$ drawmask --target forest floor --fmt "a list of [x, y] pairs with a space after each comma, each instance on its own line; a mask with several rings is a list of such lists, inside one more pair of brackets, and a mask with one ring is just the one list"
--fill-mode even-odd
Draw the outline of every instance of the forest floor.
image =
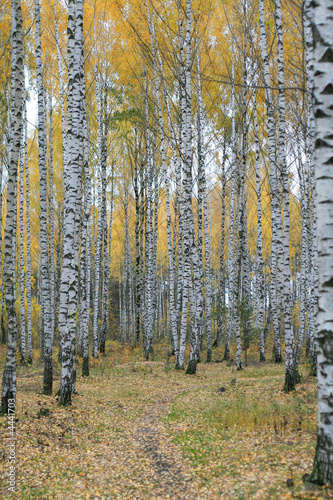
[[[16, 493], [8, 493], [8, 451], [6, 439], [9, 435], [7, 416], [0, 417], [0, 497], [18, 499], [180, 499], [315, 499], [333, 498], [333, 490], [302, 483], [303, 474], [311, 472], [316, 442], [316, 380], [307, 376], [307, 366], [301, 365], [302, 381], [293, 394], [283, 394], [284, 365], [253, 363], [240, 372], [225, 363], [199, 364], [196, 376], [188, 376], [167, 364], [163, 346], [155, 348], [154, 361], [143, 362], [141, 349], [133, 349], [109, 342], [106, 355], [90, 362], [90, 378], [81, 378], [81, 360], [78, 360], [77, 392], [70, 407], [59, 407], [55, 393], [59, 388], [60, 367], [54, 363], [54, 396], [42, 396], [42, 363], [36, 360], [31, 367], [19, 366], [16, 412]], [[5, 350], [0, 348], [0, 367], [3, 371]], [[219, 359], [219, 353], [214, 350], [214, 357]], [[225, 392], [216, 392], [221, 387], [225, 387]]]

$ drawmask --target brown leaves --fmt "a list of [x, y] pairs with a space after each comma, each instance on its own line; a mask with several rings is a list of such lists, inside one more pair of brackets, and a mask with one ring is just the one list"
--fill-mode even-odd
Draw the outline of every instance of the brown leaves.
[[[125, 351], [126, 363], [118, 364], [107, 357], [95, 360], [91, 377], [82, 379], [78, 371], [77, 386], [78, 394], [73, 396], [73, 404], [67, 408], [59, 407], [54, 397], [47, 397], [36, 393], [37, 383], [41, 375], [35, 368], [20, 367], [18, 376], [17, 427], [17, 491], [11, 498], [68, 499], [119, 498], [123, 499], [166, 498], [191, 498], [202, 499], [227, 498], [268, 499], [333, 497], [330, 491], [303, 484], [302, 475], [311, 470], [315, 443], [315, 381], [309, 379], [302, 384], [302, 389], [291, 395], [282, 394], [283, 367], [272, 365], [252, 367], [237, 375], [237, 384], [232, 383], [234, 371], [223, 364], [199, 364], [197, 377], [184, 377], [183, 371], [166, 370], [163, 362], [138, 362], [135, 354], [130, 357]], [[216, 394], [216, 389], [222, 386], [228, 388], [219, 399]], [[1, 474], [6, 473], [6, 457], [0, 463]], [[294, 485], [289, 487], [287, 481], [292, 467]], [[7, 493], [1, 485], [1, 498], [7, 498]], [[0, 419], [2, 436], [6, 421]], [[55, 391], [59, 386], [58, 378], [54, 384]], [[299, 431], [300, 416], [303, 420]], [[3, 443], [0, 452], [5, 451]]]

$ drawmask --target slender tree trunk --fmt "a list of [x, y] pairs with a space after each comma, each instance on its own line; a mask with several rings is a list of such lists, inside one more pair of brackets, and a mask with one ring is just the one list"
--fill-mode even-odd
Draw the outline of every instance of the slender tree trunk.
[[16, 197], [17, 173], [20, 149], [21, 145], [24, 77], [24, 62], [23, 43], [22, 14], [20, 0], [12, 0], [12, 64], [11, 83], [13, 90], [12, 96], [11, 133], [10, 149], [9, 172], [7, 188], [7, 211], [5, 232], [4, 239], [4, 278], [6, 298], [6, 304], [8, 323], [8, 332], [7, 351], [2, 383], [1, 410], [3, 413], [7, 413], [9, 403], [16, 399], [16, 361], [17, 339], [17, 324], [15, 302], [14, 274], [15, 258], [15, 252], [13, 252], [13, 241], [16, 231], [16, 213], [17, 201]]
[[103, 146], [104, 142], [103, 131], [102, 104], [101, 86], [100, 77], [96, 69], [96, 88], [98, 111], [98, 155], [97, 178], [98, 202], [98, 221], [97, 242], [95, 256], [95, 276], [94, 299], [93, 326], [93, 357], [98, 359], [98, 352], [99, 338], [98, 331], [100, 307], [100, 292], [102, 268], [101, 263], [103, 244], [103, 185], [104, 169], [103, 165], [104, 155], [103, 156], [104, 150]]
[[225, 327], [225, 260], [224, 256], [225, 238], [225, 182], [226, 184], [225, 175], [225, 149], [226, 141], [224, 141], [224, 147], [222, 165], [222, 171], [221, 182], [222, 186], [221, 215], [221, 228], [220, 251], [219, 283], [218, 308], [218, 322], [217, 329], [216, 346], [219, 346], [221, 344]]
[[[190, 356], [188, 366], [186, 370], [186, 374], [195, 374], [199, 355], [199, 343], [202, 333], [203, 300], [202, 289], [202, 277], [200, 273], [200, 261], [201, 257], [198, 253], [195, 237], [194, 220], [192, 206], [192, 89], [191, 68], [192, 64], [191, 57], [191, 22], [192, 18], [191, 5], [191, 0], [186, 0], [186, 7], [185, 62], [185, 106], [184, 149], [183, 175], [184, 205], [184, 227], [187, 226], [186, 231], [186, 236], [184, 231], [184, 261], [188, 257], [192, 264], [193, 274], [193, 283], [196, 303], [195, 306], [195, 318], [194, 327], [191, 332], [191, 341]], [[191, 276], [191, 265], [188, 268], [188, 281], [190, 286]]]
[[36, 36], [36, 56], [37, 78], [38, 116], [38, 140], [39, 160], [40, 182], [40, 232], [41, 254], [42, 289], [44, 312], [43, 316], [44, 334], [44, 373], [43, 390], [45, 395], [52, 395], [52, 384], [53, 380], [52, 367], [53, 336], [51, 320], [51, 300], [49, 270], [48, 240], [47, 236], [48, 232], [47, 215], [47, 176], [46, 153], [46, 127], [45, 110], [44, 91], [42, 71], [41, 33], [39, 0], [35, 0]]
[[89, 330], [90, 308], [90, 286], [91, 240], [91, 186], [89, 164], [89, 149], [88, 136], [87, 119], [86, 104], [83, 103], [82, 113], [84, 140], [84, 166], [83, 170], [84, 174], [84, 206], [83, 229], [83, 234], [81, 242], [82, 254], [81, 252], [82, 273], [81, 308], [82, 348], [83, 361], [82, 366], [82, 376], [89, 376]]
[[[27, 136], [27, 120], [25, 120], [24, 149], [25, 150], [24, 161], [26, 189], [26, 238], [27, 250], [26, 267], [27, 265], [26, 274], [27, 304], [27, 364], [31, 365], [33, 360], [32, 355], [32, 289], [31, 280], [32, 276], [31, 263], [31, 252], [30, 207], [30, 183], [28, 161]], [[25, 116], [26, 114], [26, 108], [25, 110]]]
[[259, 333], [260, 362], [265, 362], [265, 350], [264, 327], [264, 269], [262, 253], [262, 219], [261, 196], [261, 187], [260, 164], [259, 142], [257, 112], [257, 106], [256, 95], [254, 98], [254, 124], [255, 146], [256, 176], [257, 211], [257, 231], [256, 254], [256, 279], [255, 286], [256, 284], [255, 295], [255, 328], [258, 328]]
[[279, 219], [281, 218], [280, 211], [280, 195], [277, 185], [275, 150], [275, 132], [274, 115], [271, 96], [271, 91], [269, 63], [267, 49], [265, 19], [264, 0], [259, 0], [260, 41], [261, 52], [263, 63], [266, 101], [267, 115], [268, 141], [268, 151], [270, 170], [271, 203], [272, 209], [272, 239], [271, 258], [270, 281], [270, 294], [272, 302], [272, 314], [274, 334], [274, 348], [275, 362], [282, 362], [281, 350], [279, 332], [279, 317], [280, 311], [279, 300], [277, 294], [277, 288], [278, 256], [282, 254], [281, 248], [282, 240], [282, 235], [280, 230]]
[[[25, 127], [22, 125], [22, 139], [20, 155], [20, 178], [20, 218], [20, 341], [20, 362], [24, 365], [26, 356], [26, 332], [25, 309], [25, 270], [24, 247], [24, 159]], [[23, 109], [23, 122], [25, 118], [25, 114]]]
[[84, 80], [81, 61], [83, 49], [83, 7], [82, 0], [70, 0], [68, 7], [68, 65], [69, 81], [67, 113], [68, 160], [68, 170], [67, 174], [68, 186], [65, 195], [64, 237], [64, 252], [61, 281], [60, 296], [59, 328], [62, 336], [62, 371], [60, 393], [60, 404], [65, 405], [70, 404], [73, 390], [73, 348], [76, 330], [76, 323], [78, 266], [76, 250], [79, 230], [77, 213], [78, 205], [78, 194], [81, 190], [79, 183], [83, 160], [83, 144], [82, 115]]
[[283, 271], [282, 275], [283, 279], [283, 292], [282, 296], [285, 346], [285, 381], [284, 390], [288, 392], [295, 389], [295, 384], [297, 380], [295, 352], [295, 346], [291, 320], [290, 274], [289, 234], [290, 230], [289, 197], [289, 185], [285, 146], [286, 138], [285, 108], [284, 71], [283, 37], [282, 26], [281, 0], [275, 0], [275, 21], [277, 33], [277, 55], [278, 77], [278, 88], [279, 96], [278, 100], [279, 114], [278, 141], [278, 165], [282, 180], [283, 218], [283, 244], [282, 255]]
[[307, 114], [307, 125], [305, 141], [306, 149], [306, 165], [309, 177], [308, 191], [312, 193], [309, 196], [308, 203], [311, 207], [311, 211], [309, 215], [308, 227], [309, 263], [309, 271], [310, 291], [308, 321], [309, 335], [309, 355], [312, 368], [312, 374], [316, 375], [317, 355], [317, 326], [318, 304], [317, 298], [318, 294], [318, 258], [316, 242], [317, 227], [316, 194], [314, 151], [315, 139], [314, 140], [315, 128], [314, 103], [314, 87], [315, 81], [314, 76], [315, 72], [314, 67], [314, 48], [313, 25], [313, 12], [310, 0], [304, 1], [304, 28], [306, 47], [305, 55], [306, 59]]
[[101, 271], [103, 280], [102, 287], [102, 303], [101, 326], [99, 342], [99, 352], [105, 354], [106, 331], [107, 325], [108, 299], [108, 283], [109, 279], [108, 272], [108, 263], [107, 265], [108, 257], [107, 234], [107, 221], [106, 198], [106, 190], [107, 146], [107, 92], [105, 88], [103, 103], [103, 139], [102, 162], [102, 237], [102, 253], [103, 257], [102, 262], [102, 269]]
[[49, 222], [48, 220], [49, 250], [49, 269], [50, 291], [50, 298], [51, 308], [50, 313], [51, 317], [52, 347], [54, 344], [55, 318], [55, 288], [54, 265], [55, 261], [54, 252], [54, 212], [53, 189], [54, 180], [53, 171], [53, 120], [52, 97], [49, 93], [49, 187], [48, 200], [49, 198], [48, 210]]
[[230, 340], [232, 328], [234, 299], [235, 281], [234, 256], [234, 250], [235, 232], [234, 228], [235, 206], [235, 188], [236, 166], [236, 144], [235, 121], [235, 97], [234, 74], [234, 47], [232, 42], [232, 139], [231, 137], [232, 142], [231, 149], [232, 147], [231, 168], [231, 184], [230, 207], [229, 241], [228, 244], [228, 309], [225, 342], [224, 360], [229, 360], [230, 347]]
[[154, 26], [149, 15], [150, 25], [151, 41], [153, 52], [154, 76], [155, 75], [159, 125], [161, 140], [161, 156], [163, 179], [164, 177], [167, 221], [166, 219], [167, 227], [168, 257], [169, 267], [169, 296], [168, 319], [168, 329], [176, 364], [178, 361], [178, 336], [176, 319], [175, 300], [175, 261], [172, 240], [171, 224], [170, 193], [169, 178], [167, 169], [166, 158], [166, 151], [164, 125], [163, 121], [162, 108], [161, 88], [163, 85], [164, 96], [166, 104], [170, 130], [172, 133], [171, 120], [171, 116], [168, 98], [165, 83], [162, 76], [158, 76], [157, 59], [159, 64], [160, 75], [163, 75], [163, 70], [162, 63], [155, 36]]

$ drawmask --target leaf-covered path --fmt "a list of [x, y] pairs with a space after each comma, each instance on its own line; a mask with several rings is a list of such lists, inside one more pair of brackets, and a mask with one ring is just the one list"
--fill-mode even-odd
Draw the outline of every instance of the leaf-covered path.
[[169, 413], [174, 394], [159, 396], [157, 400], [147, 408], [135, 424], [135, 433], [139, 446], [144, 452], [151, 465], [151, 475], [152, 481], [157, 485], [154, 489], [154, 495], [159, 498], [196, 498], [200, 495], [198, 486], [198, 481], [196, 481], [193, 469], [184, 460], [178, 446], [171, 442], [166, 434], [164, 425], [161, 420]]
[[[12, 496], [7, 490], [7, 459], [6, 440], [8, 423], [5, 417], [0, 418], [1, 431], [0, 466], [2, 479], [0, 489], [0, 498], [66, 500], [103, 498], [108, 499], [240, 499], [333, 498], [330, 491], [303, 486], [302, 475], [311, 468], [315, 443], [315, 380], [306, 378], [294, 394], [286, 395], [281, 392], [283, 381], [283, 367], [274, 365], [252, 366], [240, 373], [222, 363], [200, 364], [197, 376], [186, 376], [161, 362], [141, 362], [130, 353], [122, 358], [108, 356], [92, 362], [90, 378], [81, 378], [78, 365], [77, 394], [69, 408], [59, 407], [55, 396], [48, 397], [41, 394], [41, 365], [19, 367], [16, 419], [16, 468], [17, 490]], [[294, 487], [288, 487], [285, 481], [292, 476]], [[225, 392], [217, 394], [217, 388], [225, 387]], [[58, 388], [60, 380], [55, 378], [54, 389]], [[59, 368], [55, 367], [56, 374], [59, 378]], [[230, 382], [236, 377], [237, 383]]]

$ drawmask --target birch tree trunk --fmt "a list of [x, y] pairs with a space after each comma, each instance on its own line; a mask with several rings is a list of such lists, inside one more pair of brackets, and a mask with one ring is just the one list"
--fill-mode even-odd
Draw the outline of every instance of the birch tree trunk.
[[258, 130], [257, 107], [256, 94], [254, 97], [254, 125], [255, 147], [256, 177], [257, 212], [257, 231], [256, 254], [256, 285], [254, 298], [255, 306], [255, 326], [259, 331], [259, 338], [260, 360], [261, 362], [265, 362], [265, 350], [264, 327], [264, 269], [262, 253], [262, 220], [261, 197], [261, 187], [260, 164], [259, 141]]
[[102, 161], [102, 211], [101, 215], [102, 217], [102, 251], [103, 255], [102, 264], [102, 276], [103, 280], [102, 287], [102, 303], [101, 326], [99, 342], [99, 352], [105, 354], [105, 349], [108, 305], [108, 280], [109, 280], [107, 258], [108, 251], [107, 238], [107, 220], [106, 197], [106, 187], [107, 149], [107, 92], [104, 88], [103, 111], [103, 138]]
[[[171, 222], [170, 197], [170, 191], [169, 178], [166, 161], [166, 151], [165, 136], [162, 109], [162, 100], [161, 96], [162, 92], [161, 88], [163, 85], [163, 91], [166, 104], [170, 131], [173, 135], [169, 102], [166, 90], [165, 82], [163, 78], [163, 68], [160, 53], [157, 44], [154, 27], [148, 12], [149, 17], [154, 70], [154, 74], [156, 83], [156, 90], [158, 110], [158, 116], [161, 141], [161, 154], [162, 174], [164, 179], [165, 189], [166, 208], [167, 220], [166, 219], [167, 227], [168, 257], [169, 267], [169, 296], [168, 319], [168, 331], [172, 346], [172, 352], [174, 353], [176, 366], [178, 362], [178, 336], [176, 319], [175, 300], [175, 261], [172, 241]], [[158, 65], [160, 72], [160, 76], [158, 76]]]
[[312, 370], [312, 374], [316, 375], [317, 353], [317, 326], [318, 304], [316, 298], [318, 295], [318, 259], [316, 237], [317, 213], [315, 200], [316, 196], [315, 168], [314, 157], [314, 146], [315, 142], [314, 137], [315, 130], [314, 103], [314, 86], [315, 82], [314, 75], [314, 48], [313, 25], [313, 10], [310, 0], [305, 0], [304, 5], [304, 28], [306, 47], [305, 53], [306, 63], [307, 110], [307, 125], [305, 141], [306, 149], [306, 165], [309, 177], [309, 184], [308, 189], [311, 193], [308, 202], [311, 207], [310, 219], [308, 223], [307, 234], [309, 249], [309, 271], [310, 291], [308, 320], [309, 336], [309, 354]]
[[50, 289], [50, 301], [51, 307], [50, 311], [51, 321], [51, 331], [52, 337], [51, 342], [53, 347], [54, 343], [55, 319], [55, 286], [54, 265], [55, 261], [54, 252], [54, 211], [53, 188], [54, 181], [53, 170], [53, 120], [52, 97], [50, 93], [49, 95], [49, 145], [49, 180], [48, 201], [49, 199], [48, 208], [48, 215], [49, 219], [48, 224], [49, 271]]
[[[27, 121], [25, 118], [24, 127], [25, 125], [24, 144], [24, 149], [25, 153], [24, 158], [25, 178], [26, 186], [26, 235], [27, 253], [26, 264], [27, 268], [26, 273], [27, 305], [27, 364], [31, 365], [33, 360], [32, 357], [32, 286], [31, 281], [32, 277], [31, 264], [31, 252], [30, 207], [30, 183], [28, 161], [27, 134]], [[26, 107], [25, 109], [25, 117], [26, 115]]]
[[281, 350], [279, 332], [279, 321], [280, 307], [277, 292], [278, 255], [282, 256], [281, 244], [282, 246], [282, 236], [279, 221], [281, 219], [280, 204], [279, 200], [280, 196], [277, 185], [276, 163], [275, 152], [275, 133], [274, 114], [272, 105], [270, 75], [266, 36], [265, 17], [264, 0], [259, 0], [260, 47], [263, 62], [267, 117], [268, 139], [268, 151], [270, 170], [271, 203], [272, 209], [272, 239], [271, 258], [270, 281], [270, 293], [272, 304], [272, 315], [274, 334], [274, 350], [275, 362], [282, 362]]
[[218, 308], [218, 315], [217, 336], [214, 345], [218, 346], [221, 344], [225, 327], [225, 257], [224, 253], [225, 239], [225, 186], [226, 182], [225, 175], [225, 151], [226, 141], [224, 141], [224, 145], [222, 165], [221, 186], [222, 187], [221, 192], [222, 196], [221, 205], [222, 203], [221, 212], [221, 228], [220, 251], [219, 281]]
[[90, 308], [90, 285], [91, 245], [90, 239], [91, 235], [91, 186], [89, 164], [89, 145], [88, 140], [87, 117], [86, 104], [83, 103], [82, 115], [84, 139], [84, 165], [83, 169], [84, 175], [84, 203], [83, 232], [81, 242], [81, 270], [82, 276], [81, 299], [81, 306], [80, 310], [81, 316], [82, 340], [82, 353], [83, 357], [82, 370], [82, 376], [89, 376], [89, 330]]
[[235, 234], [234, 227], [235, 187], [236, 165], [236, 144], [235, 121], [235, 98], [234, 75], [234, 55], [233, 42], [232, 44], [232, 139], [231, 137], [232, 143], [231, 147], [232, 151], [231, 160], [231, 183], [230, 206], [229, 242], [228, 243], [228, 312], [226, 329], [224, 359], [229, 361], [230, 345], [230, 339], [231, 335], [233, 314], [234, 296], [234, 287], [235, 289], [234, 280], [235, 273], [234, 266], [234, 244]]
[[61, 281], [60, 298], [59, 324], [62, 340], [62, 369], [60, 393], [60, 404], [65, 405], [70, 404], [73, 387], [73, 348], [76, 330], [76, 324], [78, 265], [76, 261], [76, 250], [79, 230], [77, 213], [78, 205], [77, 199], [80, 192], [80, 174], [83, 163], [83, 141], [82, 116], [84, 78], [81, 61], [83, 50], [83, 5], [82, 0], [70, 0], [68, 7], [68, 62], [69, 86], [67, 112], [68, 162], [67, 174], [68, 186], [65, 195], [64, 237], [64, 252]]
[[104, 141], [103, 134], [102, 105], [102, 101], [100, 77], [96, 69], [95, 73], [96, 75], [96, 89], [98, 113], [98, 155], [97, 178], [98, 216], [97, 245], [95, 256], [95, 275], [94, 298], [93, 325], [93, 357], [98, 359], [98, 326], [99, 322], [100, 300], [101, 265], [103, 237], [103, 212], [102, 201], [103, 167], [102, 163], [103, 161], [103, 145]]
[[282, 23], [281, 0], [275, 0], [275, 21], [277, 33], [277, 55], [278, 77], [278, 89], [279, 95], [278, 99], [279, 115], [278, 140], [278, 165], [282, 180], [283, 220], [283, 244], [281, 261], [283, 262], [283, 292], [282, 296], [285, 346], [285, 381], [284, 390], [288, 392], [295, 389], [295, 384], [299, 379], [297, 373], [297, 369], [295, 355], [295, 346], [291, 320], [290, 274], [289, 234], [290, 230], [289, 197], [289, 184], [285, 145], [286, 141], [286, 132], [285, 111], [286, 105], [285, 100], [284, 77], [284, 64], [283, 41]]
[[[191, 22], [192, 18], [191, 5], [191, 0], [186, 0], [186, 7], [185, 61], [185, 113], [184, 136], [183, 188], [184, 192], [184, 222], [183, 227], [186, 226], [187, 240], [184, 229], [184, 261], [187, 256], [192, 264], [193, 274], [193, 283], [196, 303], [195, 306], [194, 326], [191, 332], [191, 341], [190, 356], [188, 366], [186, 370], [186, 374], [195, 374], [199, 355], [199, 341], [202, 335], [203, 300], [202, 289], [202, 278], [200, 272], [200, 260], [202, 257], [198, 254], [198, 250], [195, 239], [195, 235], [194, 220], [192, 206], [192, 88], [191, 69], [192, 65], [191, 54]], [[188, 268], [188, 282], [190, 287], [191, 275], [191, 264]]]
[[[210, 246], [208, 230], [208, 217], [207, 194], [204, 146], [203, 139], [203, 109], [202, 96], [201, 73], [199, 53], [197, 49], [196, 60], [197, 68], [198, 102], [198, 180], [199, 184], [198, 189], [198, 245], [199, 267], [199, 271], [202, 281], [202, 262], [200, 262], [202, 255], [202, 215], [203, 213], [204, 228], [205, 262], [205, 286], [206, 290], [205, 311], [205, 326], [207, 337], [207, 357], [206, 361], [210, 362], [212, 358], [212, 325], [211, 308], [212, 290], [211, 279], [210, 256]], [[200, 342], [203, 342], [203, 333], [202, 331]]]
[[6, 303], [8, 323], [8, 332], [7, 351], [4, 372], [3, 371], [1, 402], [1, 411], [6, 414], [8, 410], [9, 399], [16, 399], [16, 361], [17, 339], [17, 323], [15, 301], [14, 270], [15, 262], [15, 254], [13, 251], [13, 241], [16, 231], [16, 212], [17, 202], [16, 197], [17, 173], [22, 133], [23, 90], [24, 88], [24, 61], [23, 44], [22, 13], [20, 0], [12, 0], [12, 30], [11, 34], [12, 38], [12, 55], [11, 82], [13, 90], [12, 97], [11, 134], [10, 149], [9, 172], [7, 188], [7, 211], [5, 232], [4, 239], [4, 278], [6, 298]]
[[54, 11], [55, 33], [55, 37], [57, 53], [57, 58], [59, 81], [59, 94], [60, 100], [61, 120], [62, 140], [63, 156], [64, 168], [65, 190], [67, 184], [66, 180], [68, 159], [67, 148], [66, 120], [65, 115], [65, 101], [64, 78], [64, 72], [62, 60], [61, 55], [59, 37], [58, 29], [56, 8], [56, 4], [54, 4]]
[[[20, 340], [21, 338], [20, 347], [20, 362], [24, 365], [26, 356], [26, 333], [25, 310], [25, 279], [24, 244], [24, 159], [25, 127], [22, 125], [22, 139], [20, 157], [20, 220]], [[23, 110], [23, 121], [25, 117], [25, 114]]]
[[149, 360], [149, 353], [151, 352], [153, 343], [153, 324], [154, 320], [153, 299], [154, 290], [153, 289], [153, 261], [154, 249], [153, 226], [153, 163], [151, 141], [149, 126], [148, 90], [148, 83], [147, 76], [146, 74], [145, 91], [145, 113], [146, 147], [147, 181], [147, 215], [146, 219], [147, 223], [145, 257], [145, 282], [146, 280], [145, 292], [145, 359]]
[[188, 231], [188, 227], [185, 223], [185, 193], [181, 191], [183, 164], [185, 160], [184, 156], [186, 107], [185, 90], [185, 77], [184, 48], [185, 42], [183, 22], [179, 1], [178, 8], [179, 38], [180, 61], [179, 68], [179, 96], [180, 116], [179, 139], [180, 146], [179, 163], [177, 171], [177, 199], [179, 214], [178, 254], [177, 299], [177, 324], [179, 321], [179, 351], [177, 369], [184, 369], [186, 342], [188, 309], [189, 299], [190, 273], [191, 275], [190, 256], [185, 253], [185, 239], [189, 239]]
[[333, 189], [333, 139], [332, 135], [333, 109], [333, 34], [332, 26], [333, 20], [332, 4], [330, 0], [317, 0], [312, 6], [314, 15], [313, 20], [315, 32], [315, 84], [314, 91], [316, 128], [315, 139], [315, 155], [317, 194], [318, 232], [319, 288], [318, 339], [317, 373], [318, 387], [318, 416], [317, 445], [313, 470], [310, 480], [319, 484], [333, 484], [333, 390], [333, 201], [332, 197]]
[[47, 176], [46, 153], [46, 130], [45, 107], [44, 92], [42, 71], [41, 33], [39, 0], [35, 0], [36, 38], [36, 57], [37, 79], [38, 115], [38, 142], [39, 160], [40, 182], [40, 227], [41, 261], [42, 289], [44, 312], [43, 318], [44, 332], [44, 373], [43, 390], [44, 394], [48, 395], [52, 394], [52, 384], [53, 380], [52, 369], [53, 334], [51, 320], [51, 293], [50, 289], [48, 244], [47, 203]]
[[[140, 209], [141, 211], [140, 203], [144, 203], [141, 197], [141, 189], [139, 189], [139, 181], [140, 169], [143, 167], [138, 167], [138, 162], [137, 154], [134, 161], [134, 183], [135, 205], [136, 220], [135, 221], [135, 252], [136, 250], [135, 259], [135, 345], [138, 346], [140, 341], [141, 327], [141, 312], [142, 292], [140, 276], [141, 259], [140, 248]], [[109, 237], [111, 238], [111, 234]], [[110, 230], [111, 232], [111, 225]], [[109, 260], [110, 262], [110, 255]]]

